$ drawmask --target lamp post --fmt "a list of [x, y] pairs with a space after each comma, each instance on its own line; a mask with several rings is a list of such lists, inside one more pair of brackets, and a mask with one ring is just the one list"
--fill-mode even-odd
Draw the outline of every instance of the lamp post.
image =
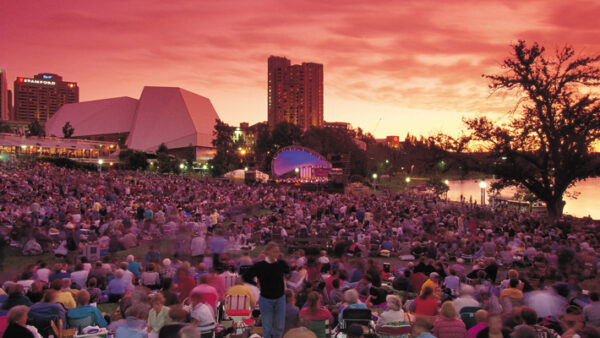
[[479, 186], [481, 190], [481, 205], [484, 206], [485, 206], [485, 191], [487, 187], [487, 185], [485, 181], [481, 181], [479, 184]]
[[373, 181], [373, 185], [375, 191], [376, 189], [376, 181], [378, 176], [377, 173], [373, 173], [372, 175]]
[[102, 171], [102, 167], [103, 161], [102, 159], [98, 159], [98, 171], [100, 172]]
[[448, 198], [449, 185], [449, 181], [450, 180], [446, 179], [445, 178], [444, 183], [448, 188], [447, 190], [446, 188], [445, 195], [445, 199], [447, 202]]

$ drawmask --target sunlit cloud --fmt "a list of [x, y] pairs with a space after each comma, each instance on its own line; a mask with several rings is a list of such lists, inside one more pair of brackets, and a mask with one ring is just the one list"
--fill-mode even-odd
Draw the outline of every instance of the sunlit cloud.
[[[210, 98], [222, 119], [231, 124], [266, 120], [266, 70], [268, 55], [285, 55], [294, 62], [317, 62], [325, 64], [325, 120], [346, 121], [382, 137], [387, 135], [428, 134], [440, 129], [461, 132], [461, 117], [487, 114], [500, 118], [514, 107], [515, 96], [490, 93], [487, 80], [481, 76], [501, 71], [499, 64], [510, 52], [510, 44], [522, 39], [540, 42], [552, 49], [570, 44], [584, 54], [600, 53], [599, 27], [595, 22], [600, 13], [600, 4], [593, 1], [525, 1], [427, 0], [397, 1], [387, 0], [359, 1], [229, 1], [213, 2], [144, 0], [91, 2], [72, 0], [54, 1], [6, 0], [0, 13], [0, 67], [5, 68], [11, 78], [45, 72], [60, 73], [66, 80], [79, 82], [82, 101], [116, 96], [138, 97], [144, 85], [180, 86]], [[378, 118], [385, 122], [375, 127]]]

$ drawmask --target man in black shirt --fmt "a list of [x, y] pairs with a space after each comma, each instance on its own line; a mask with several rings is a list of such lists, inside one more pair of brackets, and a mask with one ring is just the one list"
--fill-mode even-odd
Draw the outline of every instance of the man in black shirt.
[[282, 337], [284, 331], [285, 319], [285, 289], [284, 276], [291, 271], [286, 261], [279, 259], [280, 249], [277, 243], [271, 242], [266, 245], [264, 252], [266, 260], [255, 263], [243, 276], [246, 282], [252, 282], [255, 277], [257, 277], [260, 285], [260, 297], [258, 302], [261, 313], [261, 318], [263, 329], [263, 337], [268, 338], [277, 338]]

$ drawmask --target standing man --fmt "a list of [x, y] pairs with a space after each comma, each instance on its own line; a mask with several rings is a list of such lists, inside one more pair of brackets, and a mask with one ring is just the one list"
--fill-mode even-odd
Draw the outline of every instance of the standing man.
[[264, 252], [266, 260], [257, 262], [244, 274], [244, 278], [247, 282], [251, 282], [257, 276], [260, 286], [260, 295], [258, 303], [260, 309], [263, 328], [263, 338], [279, 338], [283, 336], [285, 321], [285, 289], [284, 276], [291, 271], [286, 261], [279, 259], [280, 251], [279, 245], [275, 242], [271, 242], [266, 245]]
[[226, 253], [227, 241], [223, 236], [223, 231], [220, 227], [216, 232], [215, 236], [210, 240], [210, 250], [213, 255], [213, 268], [217, 271], [221, 272], [221, 268], [220, 255]]

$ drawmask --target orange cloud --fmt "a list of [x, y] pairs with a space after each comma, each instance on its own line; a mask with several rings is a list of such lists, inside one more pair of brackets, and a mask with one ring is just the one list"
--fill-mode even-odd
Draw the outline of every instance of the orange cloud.
[[592, 1], [575, 0], [570, 2], [493, 0], [484, 2], [472, 0], [450, 0], [442, 2], [433, 0], [311, 1], [242, 1], [200, 2], [144, 0], [88, 2], [75, 0], [56, 1], [6, 0], [0, 13], [0, 67], [7, 69], [11, 81], [18, 76], [30, 76], [39, 72], [59, 72], [66, 80], [79, 82], [82, 101], [124, 95], [137, 97], [144, 85], [180, 86], [210, 98], [222, 119], [233, 124], [243, 121], [255, 122], [266, 120], [266, 63], [268, 55], [285, 55], [295, 63], [307, 61], [323, 63], [325, 72], [325, 120], [347, 121], [368, 131], [374, 131], [373, 111], [384, 120], [375, 131], [376, 136], [414, 134], [427, 134], [439, 129], [461, 131], [461, 116], [479, 114], [500, 114], [514, 107], [513, 97], [491, 96], [482, 75], [501, 71], [498, 65], [510, 52], [509, 45], [520, 39], [540, 41], [551, 49], [569, 44], [586, 54], [600, 53], [599, 27], [595, 23], [600, 13], [600, 5]]

